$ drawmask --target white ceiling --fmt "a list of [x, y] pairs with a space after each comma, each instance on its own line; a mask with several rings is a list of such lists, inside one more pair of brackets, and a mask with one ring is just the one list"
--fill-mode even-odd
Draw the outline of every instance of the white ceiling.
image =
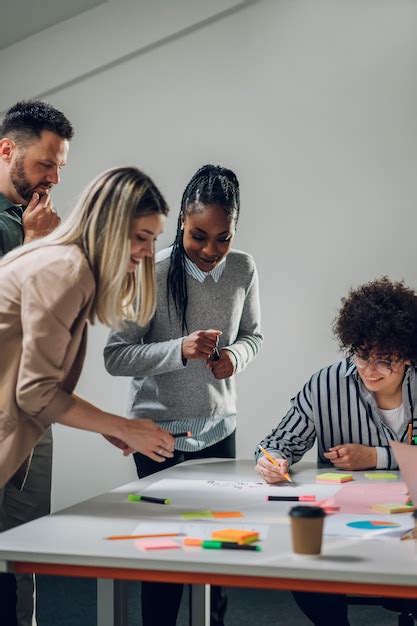
[[83, 12], [106, 2], [105, 0], [0, 0], [0, 49], [4, 49], [11, 45], [58, 23], [75, 16]]

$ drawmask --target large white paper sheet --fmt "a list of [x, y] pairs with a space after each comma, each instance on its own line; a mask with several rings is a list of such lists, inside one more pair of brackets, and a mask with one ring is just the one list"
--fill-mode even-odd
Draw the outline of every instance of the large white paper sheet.
[[[239, 507], [254, 504], [265, 504], [268, 495], [292, 496], [309, 495], [315, 495], [317, 500], [330, 498], [340, 489], [341, 485], [318, 484], [314, 483], [301, 485], [284, 484], [280, 485], [269, 485], [263, 482], [203, 480], [168, 479], [163, 479], [151, 485], [139, 493], [162, 498], [169, 498], [174, 506], [185, 507], [191, 510], [219, 508], [223, 510], [234, 510]], [[292, 506], [297, 502], [291, 502]]]

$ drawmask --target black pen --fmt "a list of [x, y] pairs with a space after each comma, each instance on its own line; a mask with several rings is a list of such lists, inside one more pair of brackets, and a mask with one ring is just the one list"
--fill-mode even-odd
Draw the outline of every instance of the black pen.
[[217, 347], [215, 347], [213, 352], [212, 359], [213, 361], [217, 361], [221, 358], [220, 353]]
[[316, 500], [316, 496], [312, 495], [289, 496], [280, 496], [268, 495], [267, 498], [268, 501], [292, 501], [309, 502], [313, 502]]
[[175, 438], [187, 438], [192, 437], [192, 432], [190, 431], [186, 431], [184, 432], [176, 433], [172, 433], [172, 436]]

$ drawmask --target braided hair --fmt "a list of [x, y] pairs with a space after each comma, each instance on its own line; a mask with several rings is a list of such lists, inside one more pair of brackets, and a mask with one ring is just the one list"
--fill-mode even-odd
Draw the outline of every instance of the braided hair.
[[202, 205], [214, 205], [220, 207], [231, 221], [238, 221], [240, 207], [239, 184], [237, 177], [232, 170], [220, 166], [210, 165], [205, 165], [198, 170], [188, 184], [182, 196], [181, 207], [178, 219], [176, 237], [173, 244], [167, 281], [168, 311], [170, 317], [170, 296], [173, 300], [178, 317], [181, 319], [181, 325], [183, 334], [187, 331], [186, 315], [188, 300], [185, 265], [185, 252], [183, 244], [183, 235], [182, 224], [185, 216], [203, 209]]

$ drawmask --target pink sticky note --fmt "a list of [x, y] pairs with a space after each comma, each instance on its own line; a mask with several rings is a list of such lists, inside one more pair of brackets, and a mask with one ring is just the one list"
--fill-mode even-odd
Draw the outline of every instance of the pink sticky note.
[[401, 482], [395, 483], [368, 483], [348, 483], [341, 488], [333, 497], [319, 503], [319, 505], [324, 507], [333, 506], [339, 507], [341, 513], [366, 514], [370, 514], [372, 504], [380, 502], [392, 502], [405, 503], [407, 498], [405, 485]]
[[148, 550], [171, 549], [177, 549], [181, 546], [173, 540], [168, 538], [149, 538], [145, 539], [135, 540], [135, 546], [142, 550]]

